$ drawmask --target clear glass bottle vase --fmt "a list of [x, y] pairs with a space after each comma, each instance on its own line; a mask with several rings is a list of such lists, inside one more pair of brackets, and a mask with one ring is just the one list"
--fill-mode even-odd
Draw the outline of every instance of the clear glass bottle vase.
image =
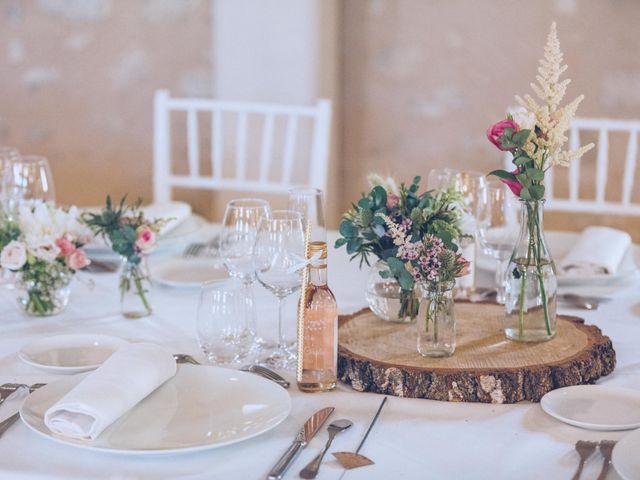
[[556, 304], [557, 282], [556, 268], [547, 246], [544, 231], [543, 219], [544, 213], [544, 200], [532, 201], [521, 200], [521, 225], [520, 234], [507, 268], [505, 334], [508, 339], [526, 342], [547, 341], [556, 335]]
[[147, 266], [146, 257], [139, 258], [139, 262], [133, 262], [124, 257], [122, 258], [122, 270], [120, 275], [119, 284], [121, 307], [121, 313], [126, 318], [134, 319], [149, 316], [152, 312], [151, 300], [152, 286]]
[[424, 357], [445, 357], [450, 356], [454, 353], [456, 346], [456, 331], [453, 293], [454, 281], [445, 282], [425, 283], [421, 285], [421, 295], [419, 311], [417, 319], [418, 336], [417, 341], [417, 350]]

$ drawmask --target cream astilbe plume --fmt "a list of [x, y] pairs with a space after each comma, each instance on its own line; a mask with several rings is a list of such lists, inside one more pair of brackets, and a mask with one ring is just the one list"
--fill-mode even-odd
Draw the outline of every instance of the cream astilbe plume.
[[548, 35], [543, 57], [540, 62], [536, 79], [538, 83], [532, 83], [531, 88], [541, 102], [541, 106], [531, 95], [516, 96], [516, 101], [536, 117], [537, 135], [530, 135], [530, 142], [523, 148], [533, 160], [537, 168], [544, 169], [554, 165], [567, 166], [569, 161], [578, 159], [586, 152], [595, 146], [591, 143], [572, 151], [564, 151], [563, 147], [567, 140], [566, 132], [584, 96], [580, 95], [567, 105], [560, 107], [560, 103], [565, 95], [567, 87], [572, 80], [568, 79], [560, 81], [560, 77], [568, 67], [563, 64], [563, 55], [561, 51], [556, 29], [556, 23], [553, 22]]

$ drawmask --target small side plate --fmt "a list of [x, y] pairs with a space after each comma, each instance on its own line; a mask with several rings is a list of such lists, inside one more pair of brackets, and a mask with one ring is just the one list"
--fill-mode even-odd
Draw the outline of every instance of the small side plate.
[[546, 394], [540, 401], [541, 408], [548, 414], [565, 423], [586, 429], [611, 431], [632, 429], [640, 427], [640, 391], [636, 390], [598, 385], [579, 385], [554, 390]]
[[96, 369], [119, 348], [128, 342], [120, 338], [106, 335], [95, 334], [69, 334], [42, 338], [27, 344], [22, 347], [18, 355], [23, 362], [51, 373], [73, 374]]

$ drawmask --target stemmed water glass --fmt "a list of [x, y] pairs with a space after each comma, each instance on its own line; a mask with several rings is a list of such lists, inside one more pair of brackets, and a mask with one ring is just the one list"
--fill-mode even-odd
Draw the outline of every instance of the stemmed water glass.
[[37, 203], [44, 202], [54, 205], [56, 200], [53, 178], [48, 160], [44, 156], [29, 155], [21, 156], [13, 163], [13, 173], [10, 179], [11, 187], [17, 194], [15, 200], [18, 205], [24, 205], [31, 206]]
[[303, 268], [306, 264], [304, 254], [304, 235], [301, 213], [289, 210], [272, 211], [271, 218], [263, 218], [258, 231], [254, 252], [257, 279], [263, 286], [277, 297], [279, 302], [278, 325], [278, 342], [276, 348], [264, 361], [268, 366], [279, 369], [289, 369], [295, 365], [296, 354], [287, 345], [284, 336], [283, 320], [285, 299], [301, 288]]
[[445, 189], [451, 186], [454, 180], [457, 173], [459, 173], [457, 170], [448, 168], [444, 168], [440, 169], [432, 169], [429, 173], [427, 179], [427, 190], [440, 189]]
[[457, 284], [459, 288], [459, 294], [464, 298], [468, 298], [473, 290], [475, 285], [475, 276], [476, 242], [478, 235], [478, 219], [481, 207], [485, 204], [486, 198], [486, 187], [487, 181], [485, 175], [481, 173], [468, 171], [462, 171], [454, 174], [452, 182], [455, 189], [461, 194], [463, 201], [462, 209], [461, 228], [463, 236], [460, 242], [461, 252], [465, 259], [470, 261], [469, 274], [458, 279]]
[[299, 212], [302, 216], [303, 226], [308, 222], [310, 227], [310, 241], [326, 241], [326, 225], [325, 220], [323, 191], [316, 188], [307, 188], [303, 187], [290, 189], [288, 193], [288, 209]]
[[256, 335], [256, 315], [254, 298], [252, 286], [256, 278], [253, 257], [253, 251], [255, 244], [258, 230], [261, 220], [270, 216], [270, 208], [267, 201], [260, 199], [240, 199], [230, 201], [226, 206], [220, 238], [220, 255], [230, 275], [242, 282], [244, 289], [244, 297], [245, 307], [243, 311], [244, 319], [244, 326], [243, 341], [255, 351], [259, 348], [260, 342]]
[[488, 181], [486, 188], [486, 195], [484, 203], [480, 208], [478, 216], [479, 234], [480, 243], [485, 253], [492, 256], [496, 261], [495, 281], [497, 289], [496, 302], [505, 304], [506, 267], [515, 245], [519, 231], [519, 206], [516, 198], [506, 185], [499, 181]]

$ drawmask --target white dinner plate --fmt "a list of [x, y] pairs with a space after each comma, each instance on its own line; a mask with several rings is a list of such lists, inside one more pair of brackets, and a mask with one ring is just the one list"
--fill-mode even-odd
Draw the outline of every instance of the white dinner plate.
[[191, 258], [181, 257], [173, 257], [175, 258], [159, 259], [150, 263], [150, 274], [153, 281], [160, 285], [171, 287], [197, 288], [204, 282], [214, 280], [221, 280], [229, 277], [228, 273], [221, 258], [213, 258], [195, 257]]
[[640, 455], [637, 454], [640, 452], [640, 429], [628, 434], [619, 441], [617, 443], [613, 450], [612, 461], [615, 469], [624, 480], [637, 480], [640, 476]]
[[[585, 275], [567, 274], [558, 270], [558, 282], [560, 286], [600, 285], [620, 282], [633, 276], [638, 272], [638, 259], [634, 257], [640, 254], [634, 246], [631, 246], [623, 258], [616, 273], [614, 274], [601, 274]], [[571, 247], [579, 237], [579, 233], [550, 231], [546, 233], [547, 244], [552, 256], [556, 260], [556, 264], [566, 255]], [[485, 254], [479, 248], [479, 254], [476, 255], [476, 268], [487, 271], [495, 271], [496, 265], [496, 260]]]
[[19, 358], [26, 363], [52, 373], [60, 373], [73, 374], [96, 369], [119, 348], [127, 343], [127, 341], [113, 336], [95, 334], [68, 334], [41, 338], [24, 345], [18, 353]]
[[579, 385], [554, 390], [543, 396], [540, 402], [542, 409], [548, 414], [563, 422], [583, 428], [594, 430], [626, 430], [640, 427], [640, 391], [628, 389], [598, 385]]
[[69, 445], [82, 448], [123, 454], [148, 455], [183, 453], [215, 448], [239, 442], [259, 435], [277, 426], [287, 417], [291, 409], [291, 400], [285, 389], [273, 382], [253, 374], [218, 367], [186, 365], [180, 365], [176, 375], [144, 399], [109, 427], [95, 441], [74, 439], [52, 433], [44, 424], [44, 413], [49, 408], [83, 379], [85, 375], [78, 375], [61, 379], [45, 386], [28, 396], [19, 412], [24, 423], [35, 432], [49, 439]]

